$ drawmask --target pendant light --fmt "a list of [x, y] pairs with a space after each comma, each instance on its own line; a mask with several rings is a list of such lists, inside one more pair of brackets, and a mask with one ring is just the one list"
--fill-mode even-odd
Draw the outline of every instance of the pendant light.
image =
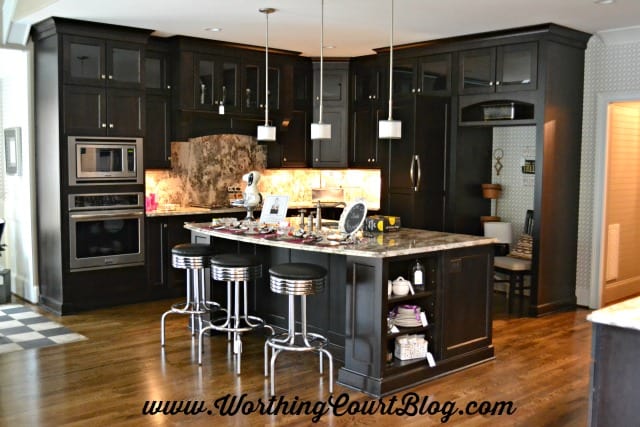
[[276, 140], [276, 126], [269, 126], [269, 120], [268, 116], [269, 112], [268, 85], [269, 80], [268, 76], [269, 68], [268, 56], [269, 34], [269, 15], [277, 10], [273, 8], [262, 8], [258, 10], [266, 15], [266, 32], [265, 55], [265, 124], [257, 127], [257, 140], [262, 141], [271, 142]]
[[311, 139], [314, 140], [331, 139], [331, 124], [327, 124], [323, 123], [323, 60], [324, 38], [324, 0], [321, 0], [321, 25], [320, 58], [320, 75], [319, 112], [318, 123], [311, 123]]
[[394, 0], [391, 0], [391, 26], [390, 37], [389, 60], [389, 97], [388, 106], [389, 112], [387, 120], [380, 120], [379, 123], [378, 135], [380, 139], [401, 139], [401, 121], [392, 119], [392, 103], [393, 81], [393, 39], [394, 17]]

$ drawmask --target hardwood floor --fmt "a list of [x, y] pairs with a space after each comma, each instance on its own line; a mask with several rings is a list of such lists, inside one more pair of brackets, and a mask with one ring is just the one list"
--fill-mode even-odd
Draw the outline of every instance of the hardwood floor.
[[[314, 415], [249, 415], [221, 416], [216, 409], [213, 416], [202, 413], [195, 415], [142, 415], [146, 400], [202, 400], [210, 409], [216, 399], [246, 393], [245, 401], [268, 401], [268, 384], [263, 375], [263, 335], [251, 334], [245, 336], [241, 376], [235, 375], [225, 336], [206, 338], [202, 367], [198, 366], [195, 345], [186, 329], [186, 317], [168, 316], [166, 350], [161, 350], [159, 332], [161, 315], [170, 304], [168, 300], [51, 318], [88, 337], [87, 341], [0, 355], [0, 426], [209, 425], [251, 426], [284, 425], [311, 425]], [[585, 319], [588, 310], [578, 309], [541, 318], [510, 318], [497, 313], [494, 323], [495, 360], [420, 385], [397, 394], [394, 409], [404, 395], [406, 400], [413, 392], [421, 399], [430, 397], [424, 409], [441, 409], [437, 415], [335, 415], [330, 412], [320, 417], [318, 425], [341, 426], [416, 426], [448, 424], [458, 426], [582, 426], [587, 424], [591, 326]], [[327, 370], [322, 380], [317, 371], [317, 358], [310, 355], [281, 354], [276, 365], [276, 394], [297, 409], [304, 400], [311, 402], [309, 408], [319, 409], [328, 396]], [[458, 411], [472, 401], [483, 402], [512, 401], [516, 411], [510, 415], [459, 415]], [[378, 400], [335, 384], [334, 398], [348, 399], [351, 405], [377, 404]], [[455, 401], [456, 412], [448, 418], [442, 414], [452, 408], [446, 401]], [[381, 400], [388, 409], [393, 396], [387, 396]]]

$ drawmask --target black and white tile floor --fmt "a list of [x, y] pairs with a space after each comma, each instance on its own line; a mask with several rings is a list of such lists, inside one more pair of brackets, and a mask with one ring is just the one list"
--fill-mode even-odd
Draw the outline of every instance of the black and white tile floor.
[[14, 304], [8, 304], [4, 305], [0, 305], [0, 354], [21, 350], [36, 348], [72, 342], [87, 339], [83, 335], [75, 333], [58, 323], [54, 322], [47, 318], [22, 305]]

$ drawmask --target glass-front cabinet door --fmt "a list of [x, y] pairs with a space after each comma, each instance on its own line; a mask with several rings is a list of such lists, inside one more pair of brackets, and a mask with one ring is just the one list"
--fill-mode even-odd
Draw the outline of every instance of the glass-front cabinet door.
[[242, 110], [246, 112], [256, 112], [260, 110], [259, 103], [260, 98], [259, 94], [261, 90], [260, 81], [260, 73], [261, 67], [254, 64], [245, 64], [243, 67], [243, 82], [242, 105]]
[[280, 72], [279, 68], [273, 67], [269, 67], [268, 83], [268, 105], [270, 111], [275, 111], [279, 109], [280, 105]]
[[112, 42], [107, 42], [106, 52], [107, 56], [107, 85], [115, 87], [136, 87], [141, 88], [143, 80], [142, 73], [142, 61], [143, 53], [142, 48], [128, 43]]
[[65, 83], [142, 89], [143, 80], [142, 61], [144, 53], [144, 46], [134, 43], [106, 41], [89, 37], [69, 36], [64, 36], [63, 40], [64, 74]]
[[219, 74], [221, 78], [218, 105], [223, 105], [225, 112], [237, 111], [238, 107], [238, 64], [234, 62], [224, 61], [222, 64], [222, 69]]
[[442, 54], [422, 57], [419, 61], [419, 82], [418, 86], [423, 94], [435, 94], [439, 95], [450, 94], [451, 90], [451, 54]]
[[214, 106], [214, 100], [216, 95], [215, 91], [214, 80], [216, 75], [215, 70], [215, 61], [207, 57], [197, 57], [195, 60], [195, 65], [196, 77], [194, 81], [196, 98], [195, 99], [196, 109], [212, 109]]
[[488, 48], [486, 49], [479, 49], [461, 52], [459, 57], [460, 65], [460, 92], [465, 94], [495, 92], [495, 62], [496, 52], [495, 48]]
[[103, 85], [106, 79], [106, 68], [104, 60], [105, 56], [104, 54], [105, 44], [103, 40], [84, 37], [65, 36], [63, 40], [64, 50], [64, 77], [65, 83], [88, 84]]
[[537, 42], [501, 46], [497, 51], [496, 84], [496, 90], [499, 92], [530, 89], [534, 91], [537, 87]]
[[537, 88], [537, 42], [529, 42], [502, 46], [491, 48], [472, 50], [461, 52], [459, 57], [460, 73], [461, 78], [459, 89], [462, 94], [502, 92], [525, 90], [533, 90]]

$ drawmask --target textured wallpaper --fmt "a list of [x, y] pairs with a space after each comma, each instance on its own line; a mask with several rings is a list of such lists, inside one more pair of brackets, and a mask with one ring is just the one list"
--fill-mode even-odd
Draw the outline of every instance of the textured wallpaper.
[[597, 110], [597, 94], [621, 93], [620, 94], [640, 93], [640, 41], [618, 44], [610, 44], [606, 45], [595, 35], [590, 39], [586, 52], [582, 136], [581, 173], [581, 181], [578, 234], [577, 273], [577, 284], [576, 293], [578, 305], [589, 305], [591, 288], [600, 285], [591, 281], [591, 264], [598, 261], [592, 259], [593, 234], [592, 236], [594, 195], [596, 144], [596, 124], [599, 112]]
[[[493, 127], [493, 150], [494, 154], [492, 176], [492, 182], [501, 184], [503, 189], [501, 197], [497, 201], [497, 215], [501, 217], [501, 221], [512, 223], [512, 232], [515, 240], [523, 229], [526, 210], [533, 209], [534, 193], [534, 174], [523, 174], [522, 169], [525, 160], [535, 160], [536, 130], [535, 126], [516, 126], [512, 127]], [[502, 157], [501, 161], [502, 167], [498, 176], [495, 156]], [[492, 212], [495, 212], [495, 205], [496, 201], [492, 201]]]

